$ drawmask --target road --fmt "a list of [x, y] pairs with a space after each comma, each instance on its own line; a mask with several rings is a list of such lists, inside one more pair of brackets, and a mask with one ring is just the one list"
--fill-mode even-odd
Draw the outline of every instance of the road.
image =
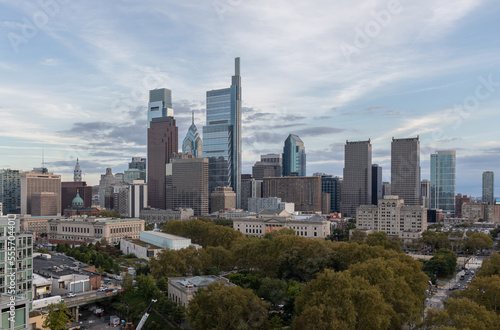
[[[454, 290], [449, 288], [460, 288], [457, 290], [464, 290], [466, 286], [468, 286], [467, 282], [469, 278], [473, 278], [470, 271], [474, 271], [476, 274], [482, 263], [482, 260], [486, 257], [471, 257], [466, 263], [465, 267], [469, 270], [469, 274], [467, 276], [463, 270], [456, 274], [451, 280], [447, 281], [438, 281], [438, 287], [437, 292], [428, 297], [425, 303], [427, 308], [432, 307], [440, 309], [444, 307], [443, 303], [450, 295]], [[465, 276], [463, 280], [460, 279], [462, 275]]]

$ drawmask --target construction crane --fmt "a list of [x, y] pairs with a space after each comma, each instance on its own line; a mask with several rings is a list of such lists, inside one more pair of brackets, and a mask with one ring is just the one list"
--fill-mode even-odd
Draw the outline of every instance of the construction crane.
[[152, 299], [145, 313], [141, 319], [136, 329], [137, 330], [141, 330], [144, 325], [145, 324], [147, 319], [149, 316], [148, 312], [152, 304], [157, 301], [157, 300]]

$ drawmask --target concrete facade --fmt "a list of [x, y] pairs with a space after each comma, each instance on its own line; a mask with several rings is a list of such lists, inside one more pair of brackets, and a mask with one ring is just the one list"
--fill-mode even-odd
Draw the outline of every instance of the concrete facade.
[[176, 303], [185, 307], [188, 307], [189, 302], [200, 288], [204, 288], [210, 284], [216, 282], [223, 283], [229, 286], [236, 286], [227, 279], [223, 277], [210, 275], [206, 276], [186, 277], [169, 278], [168, 283], [168, 297]]
[[356, 228], [363, 231], [385, 231], [389, 237], [397, 236], [404, 240], [410, 240], [420, 238], [423, 231], [427, 230], [427, 210], [421, 206], [406, 206], [404, 200], [396, 196], [389, 195], [379, 200], [378, 205], [363, 205], [358, 207], [356, 217], [357, 219]]
[[311, 212], [322, 212], [321, 177], [305, 177], [289, 176], [291, 177], [269, 178], [263, 178], [263, 198], [274, 197], [281, 198], [281, 201], [288, 203], [294, 203], [296, 211]]
[[232, 209], [236, 208], [236, 204], [237, 198], [236, 193], [233, 192], [232, 188], [228, 187], [218, 187], [210, 194], [210, 203], [211, 213], [219, 211], [226, 209]]
[[30, 172], [25, 172], [21, 173], [20, 183], [21, 185], [21, 214], [31, 214], [32, 210], [32, 197], [34, 193], [45, 192], [51, 192], [56, 195], [55, 204], [56, 214], [52, 215], [61, 215], [61, 176], [50, 173], [45, 169], [36, 169]]
[[420, 205], [420, 184], [421, 180], [420, 155], [420, 147], [419, 136], [412, 138], [392, 139], [391, 148], [391, 189], [392, 195], [399, 196], [399, 198], [403, 199], [406, 205]]

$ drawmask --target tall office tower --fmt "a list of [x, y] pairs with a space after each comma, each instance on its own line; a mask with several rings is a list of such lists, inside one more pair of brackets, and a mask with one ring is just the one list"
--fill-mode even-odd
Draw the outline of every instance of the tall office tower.
[[343, 181], [341, 203], [341, 211], [345, 216], [355, 217], [357, 207], [361, 205], [371, 205], [372, 201], [371, 195], [372, 189], [372, 147], [369, 139], [368, 141], [346, 141], [344, 160]]
[[313, 176], [321, 176], [321, 189], [322, 193], [330, 194], [330, 199], [329, 203], [330, 205], [330, 209], [327, 213], [335, 213], [340, 212], [340, 179], [337, 177], [323, 173], [314, 173]]
[[430, 209], [431, 189], [431, 182], [428, 180], [422, 180], [420, 186], [421, 205], [425, 207], [423, 208]]
[[0, 200], [3, 204], [3, 210], [4, 214], [19, 214], [21, 206], [21, 186], [20, 184], [21, 172], [17, 170], [6, 169], [2, 169], [0, 172]]
[[257, 180], [261, 180], [265, 177], [282, 177], [282, 154], [268, 154], [266, 155], [261, 155], [261, 160], [255, 163], [255, 164], [252, 168], [252, 177]]
[[370, 204], [377, 205], [378, 205], [378, 200], [383, 198], [382, 176], [382, 167], [377, 164], [372, 164], [372, 203]]
[[322, 206], [321, 177], [309, 177], [287, 176], [289, 177], [271, 178], [264, 178], [262, 186], [263, 194], [263, 198], [272, 197], [280, 197], [283, 202], [295, 204], [295, 210], [306, 212], [322, 212]]
[[20, 186], [21, 184], [21, 214], [31, 214], [32, 210], [32, 197], [34, 193], [43, 192], [53, 192], [57, 197], [54, 199], [56, 214], [53, 215], [61, 215], [60, 211], [61, 209], [61, 176], [50, 173], [44, 168], [42, 169], [35, 169], [30, 172], [25, 172], [21, 173]]
[[207, 111], [206, 126], [203, 127], [203, 157], [209, 158], [210, 164], [209, 174], [210, 182], [210, 193], [217, 187], [217, 182], [227, 185], [227, 181], [236, 194], [236, 202], [237, 208], [241, 208], [241, 169], [242, 165], [241, 156], [241, 109], [242, 99], [241, 92], [240, 59], [239, 57], [235, 59], [235, 74], [232, 78], [232, 83], [230, 87], [225, 89], [206, 91], [206, 100]]
[[[1, 294], [0, 305], [1, 316], [0, 321], [0, 328], [5, 330], [30, 329], [29, 319], [30, 305], [33, 299], [33, 235], [20, 232], [20, 222], [17, 216], [11, 214], [5, 217], [0, 217], [0, 254], [3, 258], [0, 258], [0, 290]], [[13, 256], [9, 256], [12, 251], [14, 252]], [[13, 318], [14, 322], [9, 321]]]
[[148, 115], [147, 126], [149, 128], [151, 123], [154, 118], [173, 117], [172, 100], [172, 94], [171, 90], [164, 88], [159, 89], [151, 90], [149, 92]]
[[391, 187], [392, 195], [400, 196], [398, 197], [403, 200], [406, 205], [420, 205], [420, 175], [421, 171], [420, 166], [420, 149], [419, 136], [412, 138], [392, 139], [391, 150]]
[[74, 182], [81, 182], [82, 180], [82, 173], [79, 162], [78, 157], [77, 160], [74, 171]]
[[462, 208], [463, 204], [468, 203], [472, 203], [472, 198], [467, 196], [468, 195], [463, 195], [459, 193], [459, 194], [456, 195], [455, 200], [455, 218], [463, 218]]
[[262, 180], [257, 180], [253, 178], [242, 178], [242, 186], [241, 190], [242, 198], [241, 204], [242, 204], [241, 208], [244, 210], [248, 210], [249, 200], [251, 198], [261, 198], [262, 196]]
[[194, 215], [199, 216], [209, 213], [209, 179], [208, 175], [209, 171], [209, 163], [207, 158], [195, 158], [191, 153], [186, 154], [178, 153], [173, 156], [170, 164], [166, 165], [167, 177], [167, 184], [166, 193], [167, 209], [190, 208], [194, 210]]
[[106, 173], [101, 176], [99, 183], [98, 193], [99, 197], [99, 207], [105, 208], [109, 210], [114, 208], [114, 191], [115, 179], [111, 168], [107, 168]]
[[383, 196], [390, 195], [392, 195], [391, 190], [391, 183], [389, 182], [383, 182], [382, 184], [383, 192]]
[[284, 143], [283, 152], [283, 176], [289, 176], [293, 175], [302, 176], [306, 176], [306, 158], [305, 147], [303, 142], [298, 135], [290, 134], [287, 138]]
[[148, 200], [151, 207], [161, 209], [166, 209], [165, 191], [166, 187], [166, 180], [165, 165], [169, 163], [173, 154], [178, 152], [178, 128], [175, 119], [171, 116], [166, 117], [153, 118], [148, 129], [148, 150], [147, 163], [148, 169], [147, 173], [148, 193]]
[[134, 180], [143, 180], [145, 183], [147, 179], [146, 176], [146, 158], [137, 157], [133, 157], [132, 160], [133, 161], [129, 163], [128, 169], [124, 171], [124, 182], [128, 184], [132, 184]]
[[194, 110], [192, 116], [192, 123], [188, 130], [187, 134], [183, 141], [182, 148], [182, 153], [184, 154], [191, 153], [194, 157], [201, 158], [203, 154], [202, 141], [197, 128], [194, 122]]
[[487, 172], [483, 172], [482, 179], [482, 202], [491, 205], [493, 205], [495, 201], [494, 198], [494, 173], [490, 171], [485, 171]]
[[444, 214], [448, 214], [454, 217], [455, 209], [455, 185], [456, 179], [455, 175], [456, 169], [456, 151], [452, 150], [448, 150], [444, 151], [436, 151], [435, 154], [431, 154], [430, 161], [431, 182], [430, 209], [441, 209]]

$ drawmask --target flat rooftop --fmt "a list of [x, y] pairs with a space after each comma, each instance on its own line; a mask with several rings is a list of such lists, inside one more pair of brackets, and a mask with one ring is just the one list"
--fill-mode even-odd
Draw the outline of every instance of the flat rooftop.
[[138, 239], [123, 238], [123, 240], [125, 240], [132, 243], [137, 245], [143, 247], [150, 249], [160, 249], [162, 250], [163, 248], [152, 244], [141, 241]]
[[140, 233], [144, 233], [146, 234], [155, 236], [166, 239], [175, 240], [188, 240], [189, 238], [182, 237], [175, 235], [167, 233], [151, 231], [143, 231]]

